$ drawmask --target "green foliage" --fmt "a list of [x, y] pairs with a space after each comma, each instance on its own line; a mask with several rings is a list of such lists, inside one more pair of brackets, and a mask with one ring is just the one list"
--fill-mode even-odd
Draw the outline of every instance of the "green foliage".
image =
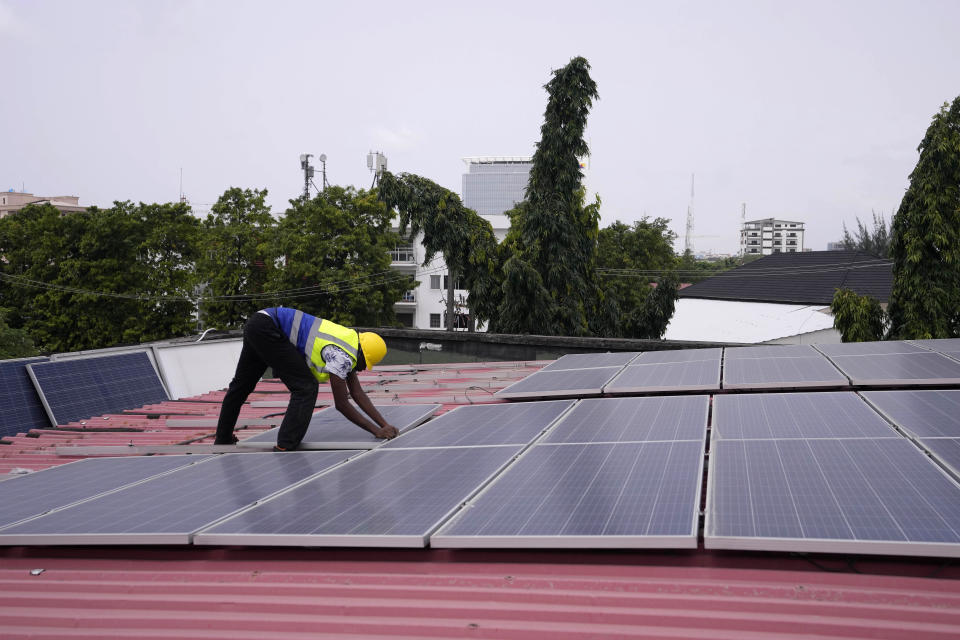
[[200, 319], [203, 326], [224, 329], [240, 327], [250, 315], [265, 306], [264, 299], [250, 299], [249, 296], [263, 294], [277, 259], [273, 237], [275, 222], [265, 201], [267, 190], [232, 188], [222, 194], [203, 223], [201, 254], [197, 263], [198, 276], [203, 285], [203, 296], [213, 299], [202, 299], [200, 305]]
[[890, 253], [893, 262], [893, 286], [888, 310], [890, 318], [890, 337], [902, 339], [946, 338], [960, 336], [960, 96], [951, 105], [945, 104], [934, 118], [918, 148], [920, 155], [918, 162], [910, 177], [910, 184], [892, 223]]
[[659, 279], [656, 287], [651, 290], [645, 298], [642, 305], [629, 314], [626, 329], [630, 337], [645, 339], [661, 339], [664, 335], [675, 310], [675, 303], [678, 297], [679, 279], [673, 274], [669, 274]]
[[6, 320], [9, 310], [0, 308], [0, 360], [14, 358], [19, 358], [39, 355], [35, 347], [26, 330], [12, 328], [7, 324]]
[[882, 340], [886, 323], [886, 316], [878, 300], [872, 297], [858, 294], [848, 289], [837, 289], [831, 304], [831, 311], [834, 317], [834, 328], [840, 332], [842, 342], [857, 342]]
[[503, 255], [489, 222], [464, 205], [456, 194], [423, 177], [411, 174], [394, 175], [385, 171], [380, 178], [378, 194], [389, 210], [398, 210], [400, 234], [414, 237], [422, 233], [426, 254], [423, 266], [429, 264], [437, 253], [441, 254], [451, 274], [459, 279], [469, 294], [467, 302], [473, 319], [479, 322], [490, 322], [490, 329], [495, 331], [497, 313], [502, 298], [500, 266], [503, 262]]
[[854, 250], [860, 250], [882, 258], [889, 258], [890, 244], [890, 235], [885, 217], [872, 211], [873, 221], [873, 228], [869, 228], [857, 217], [857, 228], [856, 236], [851, 234], [844, 223], [842, 245], [845, 249]]
[[416, 283], [412, 278], [390, 270], [390, 251], [399, 243], [399, 236], [391, 231], [391, 216], [374, 193], [347, 187], [331, 186], [311, 200], [298, 199], [290, 201], [290, 207], [278, 224], [273, 254], [285, 257], [284, 268], [272, 270], [268, 290], [290, 292], [278, 296], [272, 303], [294, 306], [314, 315], [350, 326], [382, 326], [396, 323], [393, 305]]
[[[580, 160], [590, 152], [584, 138], [588, 112], [598, 95], [596, 85], [589, 75], [589, 63], [583, 57], [575, 57], [562, 69], [554, 71], [552, 79], [545, 86], [549, 96], [539, 141], [535, 152], [525, 201], [511, 213], [512, 233], [511, 246], [518, 260], [530, 268], [515, 269], [513, 275], [519, 277], [537, 273], [552, 299], [550, 320], [538, 328], [538, 333], [554, 335], [585, 335], [591, 330], [588, 319], [594, 317], [599, 303], [595, 270], [600, 200], [585, 207]], [[516, 299], [509, 296], [537, 289], [538, 282], [532, 281], [518, 287], [504, 286], [505, 297], [498, 314], [498, 321], [505, 326], [521, 326], [527, 321], [511, 314], [529, 315], [534, 312], [532, 300]]]

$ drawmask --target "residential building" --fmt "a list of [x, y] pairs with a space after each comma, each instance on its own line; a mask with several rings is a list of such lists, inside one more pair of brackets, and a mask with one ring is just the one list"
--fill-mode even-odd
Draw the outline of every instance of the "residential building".
[[740, 249], [742, 255], [770, 255], [776, 253], [792, 253], [804, 251], [804, 223], [770, 218], [762, 219], [743, 222], [740, 235]]
[[763, 344], [785, 343], [799, 344], [840, 342], [840, 334], [834, 328], [830, 305], [836, 290], [842, 288], [873, 297], [886, 305], [892, 288], [892, 262], [860, 251], [845, 250], [841, 251], [806, 251], [801, 253], [783, 252], [769, 255], [680, 290], [674, 313], [664, 337], [669, 340], [690, 340]]
[[5, 192], [0, 192], [0, 218], [19, 210], [30, 204], [40, 204], [49, 203], [64, 213], [85, 211], [87, 207], [79, 206], [79, 196], [36, 196], [30, 193], [20, 192], [11, 189]]
[[[511, 224], [505, 213], [524, 199], [532, 161], [530, 157], [510, 156], [506, 157], [464, 157], [467, 168], [462, 181], [462, 199], [465, 206], [473, 210], [490, 222], [497, 240], [503, 241]], [[424, 267], [425, 250], [421, 236], [395, 248], [392, 254], [392, 268], [416, 276], [419, 283], [416, 289], [410, 291], [394, 306], [397, 317], [404, 326], [420, 329], [443, 329], [447, 327], [446, 302], [449, 273], [442, 257], [438, 255]], [[454, 328], [465, 331], [469, 325], [468, 292], [455, 284], [454, 297], [455, 311]]]

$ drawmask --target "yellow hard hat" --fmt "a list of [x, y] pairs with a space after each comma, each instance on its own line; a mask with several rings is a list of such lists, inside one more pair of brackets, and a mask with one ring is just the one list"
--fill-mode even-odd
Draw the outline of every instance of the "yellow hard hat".
[[387, 353], [387, 347], [382, 337], [375, 333], [371, 332], [361, 332], [359, 335], [360, 346], [363, 353], [367, 369], [372, 369], [374, 365], [380, 362]]

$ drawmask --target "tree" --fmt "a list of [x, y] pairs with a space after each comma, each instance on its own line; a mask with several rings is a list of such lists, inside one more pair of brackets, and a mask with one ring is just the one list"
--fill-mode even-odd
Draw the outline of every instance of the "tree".
[[893, 260], [893, 285], [888, 310], [890, 318], [890, 337], [904, 339], [944, 338], [960, 336], [960, 96], [950, 105], [945, 103], [935, 116], [918, 148], [920, 155], [918, 162], [910, 177], [910, 184], [892, 223], [890, 253]]
[[12, 328], [7, 324], [6, 319], [8, 313], [7, 309], [0, 308], [0, 360], [12, 358], [19, 358], [37, 355], [37, 351], [26, 330]]
[[852, 235], [847, 228], [844, 222], [843, 227], [843, 236], [842, 245], [844, 249], [855, 250], [860, 250], [882, 258], [889, 258], [890, 236], [885, 217], [881, 214], [877, 215], [876, 211], [872, 212], [873, 224], [872, 230], [857, 217], [857, 231], [856, 236]]
[[276, 246], [272, 238], [275, 222], [265, 201], [267, 190], [232, 188], [222, 194], [203, 223], [201, 254], [198, 260], [198, 277], [203, 284], [200, 303], [200, 320], [203, 325], [220, 329], [240, 327], [249, 315], [264, 307], [264, 294], [270, 271], [275, 265], [276, 255], [271, 250]]
[[886, 324], [886, 316], [878, 300], [872, 297], [858, 294], [848, 289], [838, 289], [835, 293], [831, 305], [831, 311], [834, 317], [834, 328], [840, 332], [842, 342], [878, 341], [882, 339]]
[[347, 187], [331, 186], [311, 200], [301, 198], [290, 201], [290, 206], [278, 224], [273, 253], [285, 258], [284, 268], [273, 270], [269, 283], [269, 291], [286, 291], [275, 298], [274, 303], [294, 305], [308, 313], [350, 326], [380, 326], [396, 324], [393, 306], [415, 283], [411, 277], [390, 270], [390, 251], [398, 244], [399, 236], [392, 232], [390, 214], [374, 193]]
[[[536, 328], [537, 333], [567, 335], [585, 335], [591, 332], [589, 319], [596, 315], [598, 300], [595, 266], [599, 213], [599, 200], [585, 207], [580, 162], [589, 152], [584, 136], [589, 109], [598, 97], [596, 85], [589, 75], [590, 64], [583, 57], [575, 57], [564, 67], [553, 72], [553, 77], [545, 86], [549, 97], [529, 179], [526, 200], [510, 213], [512, 238], [509, 246], [514, 252], [510, 277], [532, 278], [526, 282], [504, 287], [504, 297], [497, 320], [505, 326], [523, 326], [535, 310], [532, 304], [543, 304], [543, 296], [538, 292], [541, 285], [549, 294], [552, 303], [544, 309], [549, 312], [548, 322]], [[533, 298], [519, 299], [510, 296], [531, 294], [536, 293]], [[539, 274], [539, 280], [531, 277], [533, 273]]]

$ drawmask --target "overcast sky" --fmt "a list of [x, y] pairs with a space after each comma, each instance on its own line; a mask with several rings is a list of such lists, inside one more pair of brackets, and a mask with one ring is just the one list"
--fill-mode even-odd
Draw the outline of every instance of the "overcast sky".
[[0, 0], [0, 186], [42, 195], [79, 195], [81, 204], [108, 206], [115, 200], [158, 202], [178, 199], [182, 167], [184, 193], [201, 213], [228, 187], [266, 188], [275, 214], [302, 190], [299, 153], [326, 154], [329, 182], [368, 188], [367, 151], [384, 151], [391, 171], [417, 173], [459, 193], [466, 155], [531, 155], [539, 136], [550, 73], [580, 54], [589, 60], [600, 96], [589, 117], [588, 138], [592, 153], [587, 185], [602, 197], [602, 224], [657, 216], [671, 219], [682, 249], [691, 178], [696, 175], [694, 247], [699, 251], [736, 252], [742, 202], [749, 218], [778, 217], [807, 223], [807, 247], [822, 249], [856, 219], [897, 209], [917, 158], [917, 147], [939, 106], [960, 95], [960, 0], [625, 2], [582, 1], [386, 2], [92, 1]]

